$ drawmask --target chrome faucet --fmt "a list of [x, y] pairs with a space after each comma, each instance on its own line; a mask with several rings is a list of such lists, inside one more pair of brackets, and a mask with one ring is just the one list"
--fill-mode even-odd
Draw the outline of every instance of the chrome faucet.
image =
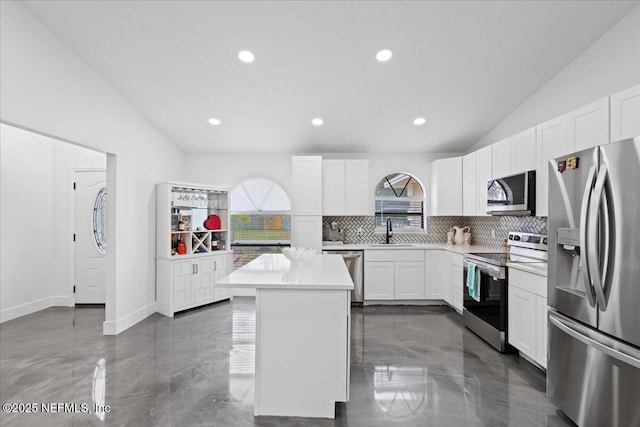
[[393, 231], [392, 227], [391, 218], [389, 217], [387, 218], [386, 227], [386, 244], [392, 243], [390, 241], [390, 239], [393, 235]]

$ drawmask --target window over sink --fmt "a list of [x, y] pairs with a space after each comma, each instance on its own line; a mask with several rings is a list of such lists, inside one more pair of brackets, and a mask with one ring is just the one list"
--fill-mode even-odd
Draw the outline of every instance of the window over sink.
[[425, 204], [425, 193], [422, 185], [416, 178], [409, 174], [400, 172], [387, 175], [377, 184], [375, 191], [375, 216], [376, 232], [385, 232], [387, 219], [390, 217], [394, 232], [405, 233], [423, 233], [426, 225], [424, 212]]

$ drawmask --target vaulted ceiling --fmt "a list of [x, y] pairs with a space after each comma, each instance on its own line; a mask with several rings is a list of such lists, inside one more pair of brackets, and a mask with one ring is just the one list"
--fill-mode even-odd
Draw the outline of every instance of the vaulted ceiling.
[[[453, 152], [466, 150], [628, 13], [639, 2], [595, 1], [278, 1], [48, 1], [26, 1], [24, 5], [173, 142], [188, 152]], [[248, 65], [237, 59], [239, 50], [253, 51], [256, 60]], [[383, 48], [394, 52], [389, 62], [378, 62], [374, 56]], [[414, 126], [414, 118], [426, 117], [425, 125]], [[217, 127], [207, 123], [212, 116], [222, 121]], [[311, 125], [312, 118], [323, 118], [323, 126]]]

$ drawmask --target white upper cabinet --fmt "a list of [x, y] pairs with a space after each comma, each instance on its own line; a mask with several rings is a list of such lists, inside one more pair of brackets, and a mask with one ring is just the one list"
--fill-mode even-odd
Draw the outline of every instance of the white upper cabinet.
[[369, 164], [368, 160], [345, 160], [345, 175], [346, 179], [345, 183], [346, 203], [345, 215], [374, 215], [374, 204], [372, 200], [373, 190], [369, 188]]
[[431, 215], [438, 216], [449, 216], [462, 215], [462, 157], [454, 157], [450, 158], [440, 159], [431, 163]]
[[322, 214], [329, 216], [340, 216], [345, 215], [346, 203], [346, 189], [345, 184], [346, 180], [345, 169], [345, 160], [322, 160]]
[[332, 216], [357, 215], [373, 215], [373, 204], [370, 200], [371, 195], [368, 186], [368, 160], [322, 160], [322, 207], [323, 215]]
[[541, 124], [536, 127], [537, 133], [538, 161], [536, 191], [536, 216], [548, 216], [548, 193], [549, 171], [548, 161], [557, 157], [569, 153], [567, 124], [567, 114]]
[[609, 98], [605, 97], [597, 101], [584, 106], [573, 111], [567, 114], [568, 138], [568, 152], [579, 151], [600, 145], [609, 143]]
[[477, 201], [478, 195], [476, 156], [476, 152], [473, 152], [462, 157], [463, 191], [463, 215], [468, 216], [473, 216], [477, 215], [477, 211], [478, 205]]
[[299, 215], [297, 216], [292, 216], [291, 223], [291, 246], [294, 247], [315, 248], [318, 254], [322, 252], [322, 216], [316, 215]]
[[512, 174], [512, 154], [511, 137], [492, 144], [493, 174], [492, 179], [503, 178]]
[[492, 170], [492, 146], [487, 146], [476, 151], [476, 174], [477, 178], [476, 182], [477, 192], [477, 216], [487, 216], [487, 182], [491, 180], [493, 175]]
[[322, 215], [322, 156], [292, 156], [292, 215]]
[[496, 143], [492, 144], [493, 174], [493, 178], [497, 179], [536, 169], [536, 156], [537, 152], [536, 143], [536, 133], [535, 126]]
[[637, 85], [617, 93], [610, 97], [611, 110], [610, 113], [611, 122], [610, 133], [610, 141], [612, 142], [633, 137], [640, 136], [640, 85]]
[[512, 162], [511, 174], [523, 173], [531, 170], [535, 170], [537, 166], [537, 161], [536, 127], [532, 127], [513, 136], [511, 140]]

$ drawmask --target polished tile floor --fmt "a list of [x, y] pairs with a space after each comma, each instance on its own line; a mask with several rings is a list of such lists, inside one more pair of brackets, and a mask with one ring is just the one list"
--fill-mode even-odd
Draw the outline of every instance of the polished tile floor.
[[[255, 325], [254, 299], [244, 297], [187, 312], [171, 319], [156, 314], [115, 337], [101, 335], [104, 309], [52, 308], [0, 325], [0, 399], [2, 403], [38, 403], [36, 414], [0, 413], [0, 426], [114, 425], [121, 426], [438, 426], [566, 426], [572, 424], [544, 396], [545, 379], [542, 373], [517, 356], [499, 354], [462, 326], [460, 315], [445, 307], [353, 307], [352, 314], [351, 402], [337, 405], [336, 420], [266, 417], [252, 417]], [[66, 408], [58, 406], [59, 413], [42, 414], [42, 402], [77, 404]]]

